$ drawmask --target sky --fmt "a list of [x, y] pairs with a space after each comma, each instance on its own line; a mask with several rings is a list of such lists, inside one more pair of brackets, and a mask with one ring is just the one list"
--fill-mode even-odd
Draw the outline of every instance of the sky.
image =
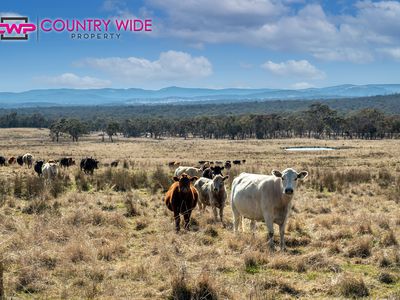
[[26, 16], [33, 22], [47, 18], [54, 20], [58, 18], [67, 19], [152, 19], [152, 32], [122, 32], [120, 39], [108, 40], [72, 40], [69, 33], [39, 33], [39, 41], [33, 32], [27, 41], [0, 41], [0, 91], [22, 91], [34, 89], [61, 88], [134, 88], [157, 89], [169, 86], [219, 88], [273, 88], [296, 89], [346, 84], [400, 83], [400, 5], [399, 1], [266, 0], [100, 0], [84, 1], [16, 0], [10, 1], [0, 0], [0, 16]]

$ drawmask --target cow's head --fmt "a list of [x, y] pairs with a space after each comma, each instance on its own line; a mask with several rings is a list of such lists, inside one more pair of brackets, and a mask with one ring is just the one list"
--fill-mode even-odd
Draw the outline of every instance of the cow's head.
[[228, 176], [217, 175], [213, 177], [212, 188], [213, 192], [218, 193], [224, 188], [224, 181], [230, 177]]
[[44, 162], [43, 160], [38, 160], [40, 161], [36, 161], [35, 166], [37, 166], [41, 168], [43, 166]]
[[287, 195], [291, 195], [293, 194], [297, 184], [297, 180], [299, 179], [301, 180], [308, 176], [308, 172], [306, 171], [297, 172], [293, 169], [290, 168], [286, 169], [282, 172], [275, 170], [272, 171], [272, 174], [277, 177], [281, 178], [282, 182], [282, 188], [283, 186], [282, 192]]
[[98, 168], [99, 161], [98, 160], [94, 160], [94, 165], [95, 169], [99, 169]]
[[216, 166], [209, 168], [212, 170], [213, 174], [213, 176], [218, 175], [222, 175], [222, 171], [224, 168], [225, 167]]
[[199, 178], [195, 176], [193, 177], [188, 176], [186, 173], [184, 173], [179, 177], [175, 176], [173, 177], [174, 181], [179, 182], [179, 191], [182, 192], [189, 192], [190, 190], [190, 183], [197, 180]]

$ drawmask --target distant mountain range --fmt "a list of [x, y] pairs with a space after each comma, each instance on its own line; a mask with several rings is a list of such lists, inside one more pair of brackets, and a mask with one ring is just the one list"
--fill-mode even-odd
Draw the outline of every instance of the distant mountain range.
[[298, 90], [276, 89], [238, 89], [234, 88], [222, 89], [187, 88], [175, 87], [169, 87], [158, 90], [149, 90], [133, 88], [125, 89], [51, 89], [33, 90], [22, 92], [0, 92], [0, 108], [33, 107], [58, 106], [73, 106], [82, 105], [86, 106], [95, 105], [125, 105], [148, 104], [173, 103], [187, 102], [200, 103], [207, 103], [211, 102], [216, 103], [277, 100], [317, 100], [362, 97], [382, 95], [387, 95], [400, 93], [400, 84], [380, 84], [358, 85], [347, 84], [343, 85], [321, 88], [311, 88]]

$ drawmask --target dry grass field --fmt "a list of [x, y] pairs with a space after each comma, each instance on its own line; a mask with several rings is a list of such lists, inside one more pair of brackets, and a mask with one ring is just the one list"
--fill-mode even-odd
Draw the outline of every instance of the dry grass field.
[[[57, 180], [47, 183], [37, 177], [32, 170], [16, 165], [0, 167], [0, 244], [2, 283], [5, 295], [14, 299], [281, 299], [295, 298], [310, 299], [355, 298], [362, 297], [400, 299], [400, 140], [371, 141], [349, 140], [344, 141], [308, 140], [248, 140], [244, 141], [175, 139], [158, 140], [117, 138], [115, 143], [102, 143], [97, 135], [83, 138], [78, 144], [64, 140], [57, 144], [50, 142], [48, 130], [28, 129], [1, 129], [0, 134], [0, 155], [10, 157], [30, 152], [38, 159], [57, 159], [63, 156], [73, 156], [78, 162], [82, 157], [92, 156], [100, 160], [101, 166], [93, 176], [81, 174], [78, 166], [62, 171]], [[228, 192], [233, 178], [243, 171], [270, 174], [271, 170], [292, 167], [298, 171], [307, 170], [309, 175], [296, 191], [286, 232], [287, 252], [268, 252], [265, 224], [259, 222], [254, 236], [250, 231], [249, 222], [245, 223], [245, 232], [235, 235], [232, 231], [232, 217], [229, 200], [225, 209], [226, 227], [214, 222], [210, 207], [203, 215], [197, 207], [192, 214], [191, 230], [175, 233], [172, 215], [162, 201], [163, 191], [171, 182], [172, 172], [167, 165], [167, 161], [179, 161], [184, 165], [195, 165], [201, 159], [216, 160], [247, 159], [246, 164], [232, 167], [229, 173]], [[286, 152], [285, 146], [332, 146], [340, 150], [321, 152]], [[118, 168], [108, 168], [109, 162], [120, 159]], [[276, 226], [275, 237], [278, 245], [278, 231]]]

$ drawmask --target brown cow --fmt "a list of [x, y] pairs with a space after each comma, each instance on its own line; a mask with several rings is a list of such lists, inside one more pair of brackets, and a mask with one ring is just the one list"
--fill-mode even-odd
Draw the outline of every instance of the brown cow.
[[180, 177], [174, 176], [173, 178], [175, 182], [171, 185], [165, 196], [164, 200], [166, 205], [170, 211], [174, 213], [175, 226], [177, 233], [180, 229], [180, 215], [183, 215], [184, 221], [184, 228], [188, 230], [189, 228], [189, 223], [192, 211], [196, 207], [198, 199], [198, 195], [197, 190], [193, 187], [192, 182], [198, 179], [197, 177], [190, 177], [184, 173]]
[[8, 164], [10, 165], [16, 163], [16, 158], [13, 156], [8, 159]]

